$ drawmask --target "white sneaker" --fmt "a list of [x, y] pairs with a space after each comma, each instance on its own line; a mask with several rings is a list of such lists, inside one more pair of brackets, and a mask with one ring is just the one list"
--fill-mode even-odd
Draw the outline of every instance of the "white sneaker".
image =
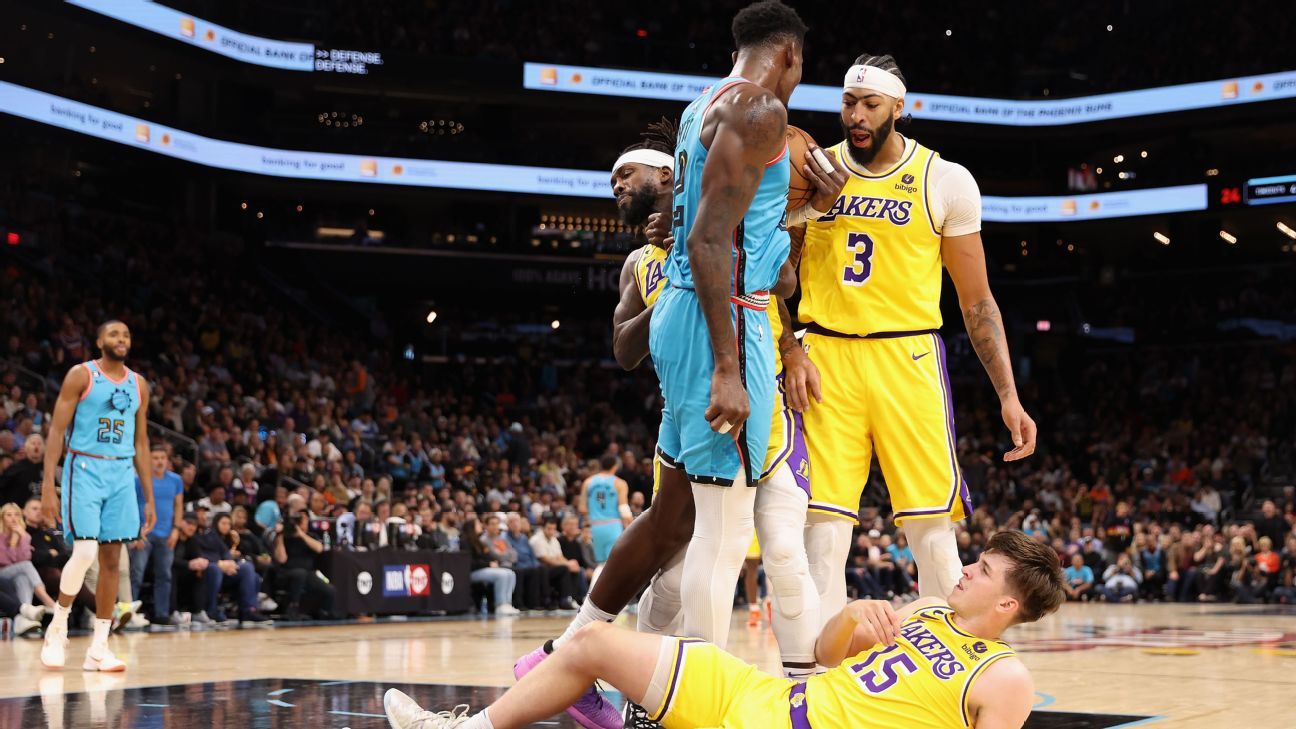
[[517, 616], [521, 614], [521, 611], [517, 609], [512, 605], [508, 603], [497, 606], [495, 611], [495, 615], [500, 616]]
[[46, 634], [41, 653], [41, 662], [45, 667], [53, 669], [62, 669], [65, 664], [65, 655], [68, 642], [66, 631], [52, 628]]
[[124, 627], [124, 629], [135, 630], [145, 630], [151, 623], [142, 613], [136, 612], [130, 620]]
[[434, 712], [422, 709], [412, 698], [395, 689], [389, 689], [384, 696], [383, 703], [386, 714], [392, 729], [451, 729], [467, 722], [470, 717], [466, 715], [469, 709], [468, 705], [458, 705], [451, 711]]
[[19, 609], [19, 615], [24, 618], [39, 623], [46, 613], [46, 609], [44, 605], [39, 605], [24, 604]]
[[187, 612], [173, 611], [170, 617], [172, 624], [178, 628], [182, 627], [186, 628], [190, 627], [192, 616], [191, 614]]
[[87, 651], [83, 666], [83, 671], [120, 672], [126, 670], [126, 664], [115, 656], [106, 646], [97, 646], [93, 645]]
[[258, 609], [264, 613], [273, 613], [278, 611], [278, 603], [265, 593], [258, 593]]
[[192, 625], [197, 626], [209, 627], [214, 625], [215, 621], [206, 614], [205, 610], [192, 615], [190, 622]]
[[111, 618], [111, 626], [110, 631], [116, 633], [124, 629], [129, 622], [133, 617], [135, 612], [130, 602], [117, 602], [114, 606], [113, 612]]
[[41, 628], [41, 624], [39, 620], [33, 620], [21, 614], [14, 617], [13, 624], [15, 636], [26, 636], [36, 632]]

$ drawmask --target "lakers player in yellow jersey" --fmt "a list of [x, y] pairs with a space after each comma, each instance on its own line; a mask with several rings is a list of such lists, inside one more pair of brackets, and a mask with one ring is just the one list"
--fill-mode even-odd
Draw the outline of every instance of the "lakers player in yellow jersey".
[[387, 716], [394, 729], [518, 729], [555, 714], [592, 680], [603, 679], [643, 706], [666, 728], [719, 727], [726, 729], [947, 729], [955, 727], [982, 729], [1019, 729], [1029, 717], [1035, 690], [1028, 670], [1001, 637], [1013, 625], [1035, 621], [1056, 610], [1065, 601], [1064, 582], [1055, 552], [1016, 530], [995, 533], [978, 562], [963, 568], [960, 579], [946, 599], [922, 598], [897, 612], [885, 601], [854, 601], [831, 619], [818, 637], [817, 654], [830, 671], [801, 682], [771, 676], [708, 643], [690, 639], [644, 635], [602, 623], [591, 624], [489, 708], [467, 717], [468, 706], [438, 713], [423, 710], [414, 700], [393, 688], [383, 697]]
[[1029, 456], [1035, 448], [1036, 427], [1018, 399], [1000, 313], [988, 285], [980, 231], [980, 195], [968, 170], [893, 130], [904, 111], [905, 82], [892, 57], [863, 55], [845, 74], [840, 120], [847, 137], [833, 149], [850, 174], [834, 204], [806, 223], [805, 246], [800, 265], [801, 302], [797, 316], [808, 327], [803, 343], [821, 378], [822, 400], [809, 403], [804, 416], [814, 480], [807, 545], [826, 616], [845, 603], [844, 568], [862, 492], [876, 453], [889, 490], [896, 522], [904, 528], [918, 568], [920, 594], [925, 597], [947, 595], [960, 575], [954, 524], [968, 515], [967, 492], [957, 460], [953, 410], [941, 326], [942, 265], [953, 281], [970, 339], [1000, 398], [1002, 416], [1015, 446], [1004, 457], [1010, 461]]

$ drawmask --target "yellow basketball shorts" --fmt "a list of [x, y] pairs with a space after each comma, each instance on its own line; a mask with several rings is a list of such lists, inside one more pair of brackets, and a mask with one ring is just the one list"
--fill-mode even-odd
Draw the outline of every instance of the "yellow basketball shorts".
[[968, 493], [957, 461], [953, 409], [943, 341], [934, 333], [870, 339], [847, 338], [810, 332], [805, 335], [804, 348], [821, 373], [823, 402], [812, 402], [804, 415], [805, 436], [814, 477], [809, 510], [857, 522], [860, 499], [869, 476], [872, 457], [876, 451], [890, 495], [897, 524], [908, 518], [948, 518], [957, 522], [969, 513]]
[[669, 666], [669, 680], [665, 683], [663, 697], [649, 696], [655, 706], [644, 706], [652, 719], [667, 729], [680, 729], [700, 727], [730, 729], [791, 729], [789, 696], [794, 685], [792, 681], [772, 676], [709, 643], [693, 639], [665, 638], [659, 658], [659, 670]]

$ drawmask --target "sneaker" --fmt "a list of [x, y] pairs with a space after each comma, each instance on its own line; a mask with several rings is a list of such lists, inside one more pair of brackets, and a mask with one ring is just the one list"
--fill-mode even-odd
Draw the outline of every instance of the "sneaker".
[[647, 712], [640, 706], [632, 702], [627, 702], [625, 708], [623, 716], [624, 729], [661, 729], [661, 725], [651, 720]]
[[126, 664], [115, 656], [106, 646], [98, 646], [92, 645], [87, 651], [82, 667], [84, 671], [119, 672], [126, 670]]
[[217, 622], [207, 615], [205, 610], [192, 615], [190, 621], [191, 625], [198, 627], [211, 627]]
[[111, 632], [118, 633], [125, 628], [134, 615], [134, 610], [130, 602], [117, 602], [114, 607], [111, 619]]
[[264, 593], [258, 593], [258, 609], [264, 613], [272, 613], [277, 612], [279, 607], [278, 603], [266, 594]]
[[758, 606], [754, 605], [749, 608], [748, 627], [758, 627], [761, 622], [761, 610]]
[[40, 630], [41, 625], [40, 621], [29, 618], [24, 615], [20, 614], [14, 617], [13, 622], [13, 635], [22, 637], [33, 636]]
[[269, 627], [274, 623], [271, 618], [257, 610], [247, 610], [240, 613], [240, 624], [252, 627]]
[[451, 729], [467, 722], [470, 718], [467, 714], [469, 709], [468, 705], [458, 705], [451, 711], [434, 712], [425, 710], [407, 695], [395, 689], [390, 689], [384, 694], [383, 701], [384, 710], [392, 729]]
[[522, 612], [510, 604], [505, 603], [496, 608], [495, 613], [496, 616], [518, 616]]
[[177, 627], [190, 627], [192, 623], [192, 615], [187, 612], [173, 611], [168, 622]]
[[46, 608], [42, 605], [37, 605], [25, 604], [19, 607], [19, 617], [39, 623], [46, 614]]
[[51, 628], [46, 633], [41, 653], [41, 662], [45, 667], [53, 669], [62, 669], [65, 664], [65, 655], [68, 642], [66, 630]]
[[148, 628], [151, 623], [142, 613], [136, 612], [126, 625], [124, 626], [123, 630], [142, 631]]
[[[620, 729], [624, 726], [620, 713], [604, 699], [595, 686], [591, 686], [566, 712], [581, 726], [587, 729]], [[546, 646], [552, 649], [552, 642], [548, 641], [545, 645], [523, 656], [515, 663], [513, 671], [515, 676], [519, 680], [537, 666], [549, 655]]]

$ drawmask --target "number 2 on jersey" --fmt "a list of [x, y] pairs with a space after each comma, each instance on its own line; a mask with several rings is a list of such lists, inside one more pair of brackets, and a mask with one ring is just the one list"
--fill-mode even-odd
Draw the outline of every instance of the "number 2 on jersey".
[[852, 261], [844, 268], [843, 283], [849, 286], [863, 286], [871, 276], [872, 265], [871, 261], [874, 251], [874, 242], [868, 234], [857, 232], [848, 234], [846, 246], [849, 253], [854, 255]]

